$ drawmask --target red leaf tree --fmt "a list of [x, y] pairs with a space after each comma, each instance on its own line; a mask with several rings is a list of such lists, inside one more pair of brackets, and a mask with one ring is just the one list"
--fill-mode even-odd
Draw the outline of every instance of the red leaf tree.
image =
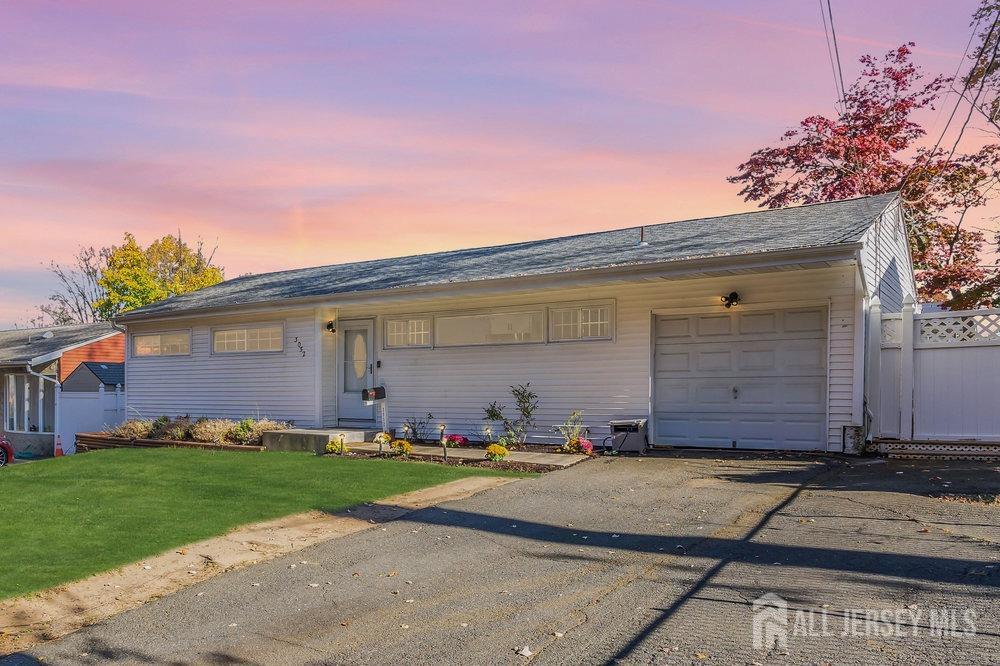
[[984, 205], [993, 189], [1000, 181], [1000, 147], [991, 144], [975, 154], [954, 156], [938, 149], [916, 148], [916, 144], [927, 132], [913, 117], [916, 112], [933, 106], [950, 80], [940, 75], [928, 81], [912, 60], [911, 42], [878, 58], [868, 55], [861, 58], [862, 72], [845, 94], [839, 115], [834, 120], [818, 114], [806, 118], [782, 136], [779, 145], [756, 149], [728, 181], [742, 186], [740, 193], [746, 201], [754, 201], [767, 208], [835, 200], [900, 190], [906, 207], [920, 296], [954, 308], [991, 303], [998, 286], [996, 278], [982, 267], [980, 257], [985, 240], [981, 233], [961, 228], [970, 209]]

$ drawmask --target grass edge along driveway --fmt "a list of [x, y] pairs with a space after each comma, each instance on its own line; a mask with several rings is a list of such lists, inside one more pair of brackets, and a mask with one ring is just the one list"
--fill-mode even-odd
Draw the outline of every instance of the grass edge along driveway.
[[518, 476], [494, 470], [381, 459], [357, 459], [294, 453], [251, 453], [162, 448], [137, 450], [114, 449], [8, 467], [0, 470], [0, 554], [0, 599], [21, 596], [115, 568], [196, 541], [225, 533], [238, 526], [310, 510], [339, 511], [346, 507], [471, 476]]

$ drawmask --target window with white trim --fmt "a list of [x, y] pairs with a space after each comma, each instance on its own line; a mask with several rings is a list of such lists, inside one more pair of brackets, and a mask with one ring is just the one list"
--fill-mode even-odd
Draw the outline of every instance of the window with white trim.
[[569, 307], [555, 307], [549, 309], [550, 328], [549, 339], [554, 342], [582, 340], [607, 340], [612, 338], [612, 311], [610, 305], [606, 304], [590, 305], [585, 305]]
[[137, 357], [152, 356], [190, 355], [190, 332], [181, 332], [146, 334], [136, 334], [133, 338], [133, 355]]
[[430, 347], [432, 342], [431, 317], [409, 317], [407, 318], [395, 318], [387, 319], [385, 323], [385, 345], [386, 349], [413, 347]]
[[436, 316], [434, 323], [434, 346], [439, 347], [536, 343], [545, 342], [544, 321], [544, 309], [531, 311], [501, 312], [461, 315]]
[[4, 430], [11, 432], [40, 432], [53, 433], [55, 402], [55, 389], [53, 384], [33, 375], [22, 373], [5, 374], [4, 390]]
[[273, 325], [220, 329], [213, 330], [213, 353], [268, 352], [283, 352], [283, 341], [284, 333], [282, 324]]

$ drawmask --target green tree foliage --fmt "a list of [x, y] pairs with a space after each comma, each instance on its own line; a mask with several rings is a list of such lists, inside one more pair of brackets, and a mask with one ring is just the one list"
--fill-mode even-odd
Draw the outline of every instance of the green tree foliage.
[[122, 245], [111, 247], [107, 255], [107, 264], [97, 282], [105, 294], [94, 303], [100, 319], [110, 319], [121, 313], [176, 295], [193, 291], [219, 283], [225, 278], [223, 268], [212, 264], [212, 254], [206, 254], [200, 241], [192, 248], [179, 236], [167, 235], [153, 242], [146, 248], [141, 247], [132, 234], [125, 233]]

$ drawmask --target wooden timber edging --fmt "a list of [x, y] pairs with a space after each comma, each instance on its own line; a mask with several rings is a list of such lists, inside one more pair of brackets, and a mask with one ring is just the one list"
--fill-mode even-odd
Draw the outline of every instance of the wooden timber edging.
[[267, 450], [262, 446], [258, 446], [165, 440], [117, 438], [99, 433], [77, 433], [76, 438], [77, 450], [81, 452], [100, 449], [119, 448], [161, 448], [168, 447], [210, 450], [256, 452], [261, 452]]

